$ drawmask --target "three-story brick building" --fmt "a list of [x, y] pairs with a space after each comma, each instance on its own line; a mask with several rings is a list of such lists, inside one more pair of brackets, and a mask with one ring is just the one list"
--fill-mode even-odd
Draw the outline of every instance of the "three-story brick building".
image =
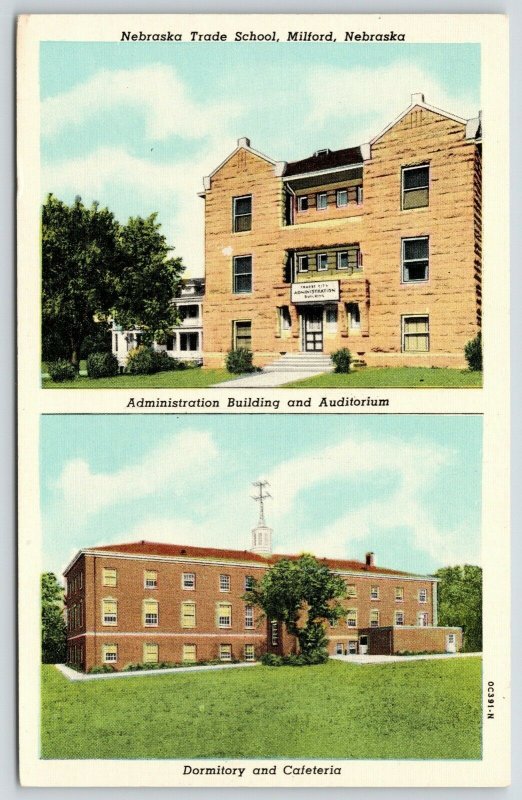
[[287, 353], [329, 353], [347, 346], [355, 358], [371, 365], [464, 366], [464, 345], [479, 332], [481, 317], [481, 118], [467, 120], [427, 105], [422, 94], [415, 94], [407, 110], [369, 143], [336, 151], [321, 150], [297, 162], [277, 162], [251, 148], [248, 138], [240, 139], [234, 152], [204, 180], [206, 296], [204, 310], [205, 349], [204, 362], [210, 366], [222, 365], [227, 350], [242, 346], [253, 350], [256, 364], [264, 365]]

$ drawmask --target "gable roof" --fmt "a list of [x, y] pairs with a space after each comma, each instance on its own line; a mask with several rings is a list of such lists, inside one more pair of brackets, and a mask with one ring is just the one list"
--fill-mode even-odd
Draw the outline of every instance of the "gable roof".
[[467, 125], [467, 120], [461, 117], [425, 103], [424, 98], [424, 94], [420, 93], [415, 93], [411, 95], [411, 103], [401, 114], [386, 126], [380, 133], [370, 140], [370, 146], [376, 142], [415, 108], [421, 108], [459, 123], [463, 125]]

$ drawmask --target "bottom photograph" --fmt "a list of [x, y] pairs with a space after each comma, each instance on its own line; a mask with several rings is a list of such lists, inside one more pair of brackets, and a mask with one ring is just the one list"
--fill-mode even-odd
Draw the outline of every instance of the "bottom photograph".
[[51, 415], [42, 417], [40, 453], [42, 541], [41, 610], [41, 759], [316, 759], [479, 760], [482, 756], [482, 602], [481, 525], [482, 419], [479, 415]]

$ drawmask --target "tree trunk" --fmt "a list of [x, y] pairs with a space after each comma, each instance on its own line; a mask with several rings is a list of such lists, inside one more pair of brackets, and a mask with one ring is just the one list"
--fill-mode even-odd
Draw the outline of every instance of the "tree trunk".
[[71, 351], [70, 362], [79, 373], [79, 359], [80, 353], [81, 341], [76, 341], [71, 338]]

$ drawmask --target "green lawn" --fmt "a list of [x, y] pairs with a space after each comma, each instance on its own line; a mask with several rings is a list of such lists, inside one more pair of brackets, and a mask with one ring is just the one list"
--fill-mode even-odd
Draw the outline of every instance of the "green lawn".
[[285, 388], [478, 388], [482, 387], [482, 372], [444, 368], [400, 367], [392, 367], [370, 368], [366, 367], [361, 369], [356, 369], [348, 374], [324, 373], [313, 377], [285, 384]]
[[359, 666], [333, 661], [315, 667], [271, 667], [137, 677], [79, 683], [68, 682], [52, 665], [42, 667], [42, 757], [50, 759], [231, 758], [420, 759], [479, 759], [481, 755], [481, 659], [475, 658]]
[[62, 383], [55, 383], [49, 379], [42, 380], [42, 388], [59, 389], [119, 389], [205, 388], [220, 382], [230, 380], [238, 377], [231, 374], [225, 369], [190, 368], [185, 370], [155, 373], [150, 375], [119, 375], [112, 378], [105, 378], [93, 379], [81, 376], [72, 381], [66, 381]]

